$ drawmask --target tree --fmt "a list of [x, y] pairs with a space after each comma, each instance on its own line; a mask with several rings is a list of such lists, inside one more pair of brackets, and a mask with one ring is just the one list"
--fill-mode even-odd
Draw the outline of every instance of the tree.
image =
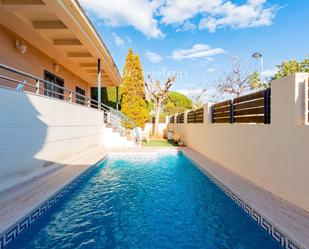
[[[144, 128], [145, 124], [149, 118], [149, 114], [145, 97], [145, 82], [143, 76], [142, 67], [140, 61], [139, 56], [134, 54], [132, 49], [130, 49], [127, 55], [123, 73], [123, 82], [121, 86], [121, 111], [128, 116], [134, 121], [135, 125], [139, 127]], [[132, 128], [129, 124], [125, 124], [128, 128]]]
[[193, 103], [192, 102], [192, 107], [195, 109], [203, 107], [207, 91], [207, 89], [205, 88], [201, 88], [200, 91], [197, 92], [191, 96], [189, 97], [191, 98]]
[[176, 113], [180, 113], [192, 108], [192, 102], [186, 95], [176, 92], [170, 92], [169, 91], [168, 96], [164, 101], [164, 106], [163, 111], [168, 115], [175, 115]]
[[278, 70], [272, 80], [277, 79], [299, 72], [305, 72], [309, 73], [309, 59], [306, 59], [302, 61], [293, 60], [285, 61], [278, 65], [277, 66]]
[[[114, 87], [102, 87], [101, 90], [101, 101], [102, 103], [107, 105], [113, 108], [116, 108], [116, 98], [117, 100], [116, 93], [116, 88]], [[91, 87], [91, 97], [94, 99], [98, 99], [98, 88], [96, 87]]]
[[167, 80], [162, 87], [160, 81], [153, 82], [151, 76], [148, 76], [149, 82], [150, 83], [146, 83], [146, 87], [150, 98], [153, 102], [155, 111], [155, 119], [154, 134], [155, 138], [160, 136], [159, 131], [159, 120], [162, 106], [163, 102], [168, 96], [169, 90], [175, 80], [175, 77], [169, 78]]
[[225, 93], [234, 95], [238, 97], [244, 92], [248, 90], [257, 89], [261, 87], [261, 83], [257, 83], [257, 79], [255, 78], [259, 75], [256, 72], [252, 74], [249, 69], [244, 66], [241, 65], [237, 57], [234, 57], [232, 63], [232, 70], [227, 72], [223, 72], [223, 77], [219, 82], [218, 86], [217, 87], [218, 92], [222, 94], [226, 94]]
[[261, 87], [260, 75], [256, 70], [251, 76], [250, 74], [249, 81], [250, 88], [257, 89]]

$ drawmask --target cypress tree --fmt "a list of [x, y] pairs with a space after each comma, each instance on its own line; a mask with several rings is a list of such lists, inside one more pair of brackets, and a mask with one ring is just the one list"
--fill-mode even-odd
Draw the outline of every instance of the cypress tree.
[[[127, 55], [125, 64], [123, 72], [123, 82], [121, 88], [121, 111], [128, 116], [134, 121], [136, 126], [144, 128], [145, 124], [149, 119], [149, 115], [147, 105], [145, 98], [145, 82], [143, 76], [142, 68], [140, 63], [139, 56], [134, 54], [132, 49], [130, 49]], [[131, 125], [126, 125], [129, 127]]]

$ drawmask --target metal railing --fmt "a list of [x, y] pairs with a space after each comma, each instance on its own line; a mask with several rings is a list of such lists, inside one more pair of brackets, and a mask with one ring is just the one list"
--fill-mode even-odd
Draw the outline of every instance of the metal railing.
[[124, 135], [133, 140], [138, 144], [141, 142], [141, 138], [133, 120], [124, 114], [105, 104], [73, 91], [69, 89], [49, 81], [42, 79], [30, 74], [2, 64], [0, 64], [0, 87], [3, 87], [31, 93], [49, 98], [55, 98], [63, 101], [78, 104], [90, 108], [94, 108], [102, 111], [105, 124]]

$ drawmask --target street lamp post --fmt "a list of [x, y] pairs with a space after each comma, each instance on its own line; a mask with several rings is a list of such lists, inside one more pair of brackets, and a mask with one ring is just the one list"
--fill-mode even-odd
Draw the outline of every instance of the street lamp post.
[[259, 58], [260, 62], [260, 73], [261, 75], [260, 78], [262, 84], [264, 80], [263, 73], [263, 57], [261, 53], [257, 52], [253, 53], [252, 56], [253, 58], [258, 60]]

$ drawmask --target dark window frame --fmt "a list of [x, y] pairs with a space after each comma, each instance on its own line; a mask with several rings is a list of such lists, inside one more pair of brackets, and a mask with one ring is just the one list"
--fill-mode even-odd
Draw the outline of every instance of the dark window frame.
[[[52, 73], [46, 70], [44, 70], [44, 80], [53, 83], [54, 85], [49, 84], [45, 82], [44, 83], [44, 95], [47, 96], [59, 99], [64, 99], [64, 89], [61, 87], [64, 87], [64, 79], [63, 79]], [[59, 87], [55, 86], [56, 85], [60, 86]]]
[[[80, 87], [79, 86], [75, 86], [75, 92], [81, 95], [77, 95], [75, 96], [76, 98], [76, 103], [78, 104], [85, 105], [85, 97], [86, 91]], [[84, 96], [79, 96], [82, 95]]]

